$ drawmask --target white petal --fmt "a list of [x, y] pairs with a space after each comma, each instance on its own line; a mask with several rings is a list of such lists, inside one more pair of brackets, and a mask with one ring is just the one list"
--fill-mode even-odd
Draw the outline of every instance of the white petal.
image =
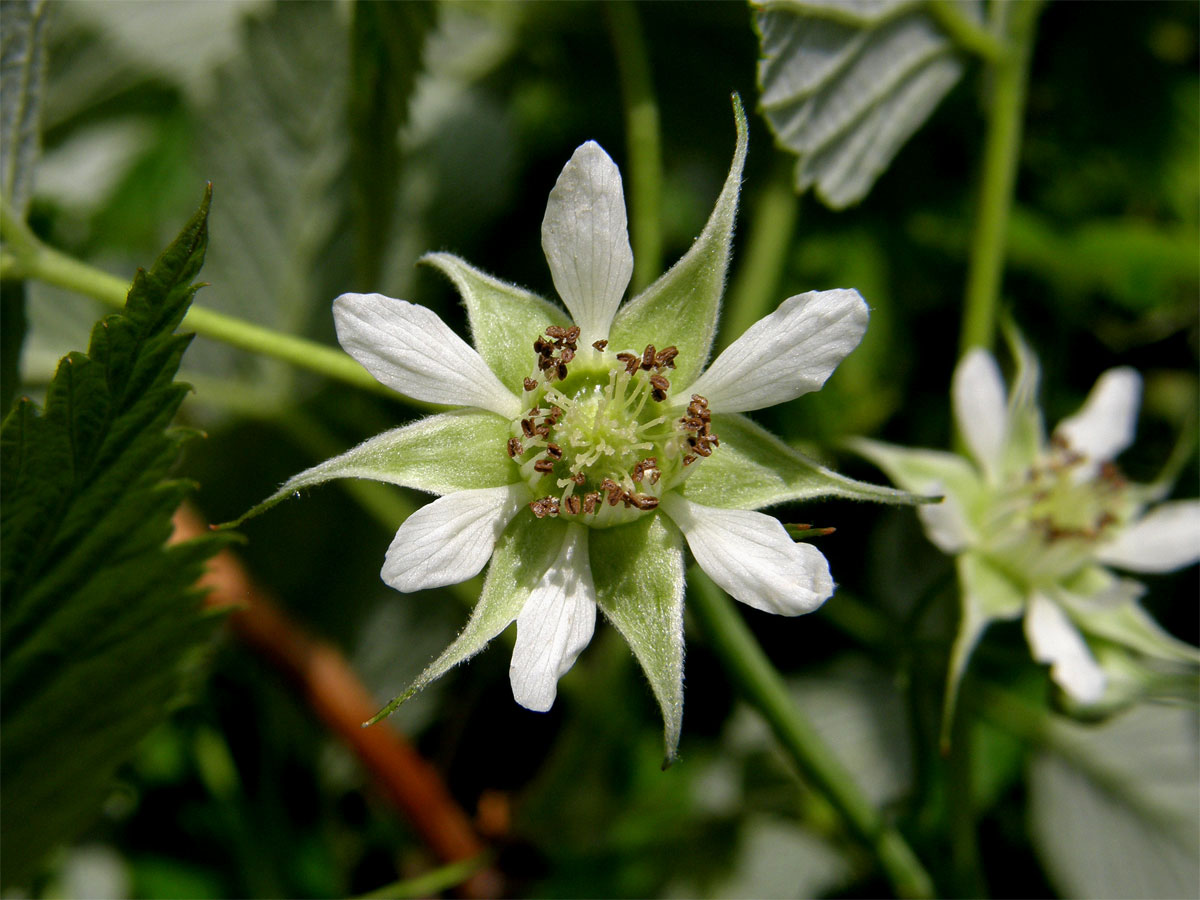
[[946, 490], [940, 482], [933, 482], [927, 491], [921, 492], [931, 495], [944, 495], [941, 502], [923, 504], [917, 507], [917, 511], [930, 541], [947, 555], [957, 554], [976, 541], [975, 534], [958, 499]]
[[737, 600], [763, 611], [790, 616], [811, 612], [832, 595], [834, 586], [825, 557], [811, 544], [794, 542], [777, 519], [757, 512], [715, 508], [692, 503], [675, 494], [669, 494], [661, 500], [663, 508], [681, 529], [698, 564], [716, 583]]
[[598, 143], [588, 142], [578, 148], [561, 173], [549, 197], [542, 227], [542, 243], [556, 289], [581, 331], [581, 340], [585, 345], [608, 337], [609, 328], [631, 276], [633, 264], [620, 171]]
[[1153, 573], [1168, 572], [1200, 562], [1200, 501], [1189, 500], [1161, 504], [1145, 516], [1122, 531], [1113, 542], [1101, 547], [1096, 555], [1106, 564], [1136, 572]]
[[591, 640], [596, 618], [596, 596], [588, 556], [587, 527], [573, 523], [568, 529], [558, 556], [529, 597], [517, 618], [517, 635], [510, 668], [510, 680], [515, 700], [522, 706], [535, 711], [543, 712], [550, 709], [556, 696], [557, 682], [571, 667], [578, 656]]
[[430, 309], [378, 294], [343, 294], [334, 301], [333, 309], [338, 339], [343, 348], [370, 372], [380, 383], [407, 396], [427, 402], [484, 409], [512, 419], [521, 412], [522, 402], [505, 388], [480, 356]]
[[1108, 370], [1097, 381], [1082, 408], [1075, 415], [1060, 422], [1055, 433], [1068, 441], [1071, 448], [1098, 462], [1114, 459], [1133, 442], [1141, 391], [1141, 378], [1135, 370], [1126, 367]]
[[462, 582], [478, 573], [490, 559], [496, 541], [511, 519], [529, 499], [528, 489], [521, 483], [501, 487], [466, 490], [446, 495], [417, 510], [401, 525], [386, 554], [381, 576], [386, 583], [398, 590], [408, 592]]
[[839, 289], [801, 294], [785, 300], [774, 312], [755, 323], [720, 355], [704, 373], [680, 396], [683, 402], [694, 393], [705, 396], [713, 409], [722, 412], [746, 411], [779, 404], [820, 388], [838, 365], [860, 342], [865, 331], [869, 315], [867, 306], [856, 290]]
[[1098, 702], [1104, 694], [1107, 679], [1103, 670], [1092, 655], [1085, 641], [1073, 623], [1055, 602], [1041, 594], [1033, 594], [1024, 619], [1024, 628], [1034, 659], [1051, 666], [1051, 677], [1070, 696], [1082, 703], [1087, 704]]
[[989, 482], [995, 483], [999, 477], [1005, 450], [1008, 414], [1005, 386], [994, 358], [985, 350], [977, 348], [968, 352], [957, 366], [952, 379], [952, 399], [956, 424], [960, 434]]

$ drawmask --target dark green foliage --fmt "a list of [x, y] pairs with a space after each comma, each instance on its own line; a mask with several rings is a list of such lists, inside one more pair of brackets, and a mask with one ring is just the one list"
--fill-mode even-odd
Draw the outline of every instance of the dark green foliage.
[[[29, 398], [21, 398], [2, 424], [0, 470], [5, 500], [0, 518], [0, 651], [3, 657], [1, 726], [4, 884], [21, 884], [48, 849], [78, 832], [107, 796], [112, 775], [178, 692], [182, 666], [211, 632], [213, 619], [202, 616], [195, 581], [220, 542], [212, 537], [166, 547], [173, 513], [192, 488], [190, 482], [166, 479], [188, 432], [167, 429], [188, 388], [173, 380], [190, 337], [175, 335], [198, 286], [192, 283], [205, 257], [209, 192], [199, 210], [149, 272], [138, 270], [123, 314], [108, 316], [94, 327], [87, 356], [74, 351], [61, 361], [41, 412]], [[70, 748], [66, 753], [46, 752], [53, 746]]]

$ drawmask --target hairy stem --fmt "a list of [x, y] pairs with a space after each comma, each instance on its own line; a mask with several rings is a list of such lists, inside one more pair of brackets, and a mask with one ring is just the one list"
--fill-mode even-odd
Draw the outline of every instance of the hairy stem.
[[[181, 329], [252, 352], [275, 358], [353, 386], [395, 398], [396, 394], [381, 385], [354, 360], [340, 350], [302, 338], [286, 334], [193, 304], [182, 323]], [[0, 201], [0, 232], [5, 242], [5, 251], [0, 261], [0, 277], [37, 280], [90, 297], [118, 310], [124, 307], [130, 283], [78, 260], [42, 243], [6, 202]]]
[[1036, 18], [1041, 6], [1040, 0], [1029, 0], [1023, 3], [998, 3], [993, 7], [1002, 25], [1006, 17], [1007, 51], [990, 65], [991, 88], [987, 111], [987, 125], [979, 202], [969, 258], [963, 324], [960, 339], [960, 354], [974, 347], [990, 348], [992, 344], [1006, 248], [1006, 236], [1013, 197]]
[[901, 833], [883, 819], [836, 757], [793, 703], [783, 679], [774, 668], [727, 596], [702, 574], [693, 569], [689, 608], [703, 629], [708, 642], [747, 700], [758, 709], [802, 775], [822, 792], [861, 841], [870, 849], [898, 896], [920, 898], [935, 896], [931, 878]]
[[662, 270], [661, 200], [663, 179], [659, 112], [654, 93], [646, 46], [635, 4], [622, 0], [613, 0], [605, 6], [620, 79], [626, 125], [632, 244], [634, 263], [631, 291], [637, 293], [651, 283]]

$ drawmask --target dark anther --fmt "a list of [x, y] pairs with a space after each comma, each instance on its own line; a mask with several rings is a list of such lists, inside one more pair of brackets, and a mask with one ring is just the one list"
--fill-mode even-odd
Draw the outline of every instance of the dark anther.
[[549, 473], [553, 471], [554, 461], [548, 458], [543, 458], [538, 460], [534, 464], [534, 470], [543, 473]]
[[608, 342], [607, 340], [602, 339], [600, 340], [594, 341], [592, 345], [597, 351], [602, 352], [606, 349]]
[[584, 510], [585, 514], [591, 514], [596, 512], [600, 496], [599, 492], [588, 492], [584, 497]]
[[564, 380], [567, 376], [568, 371], [565, 362], [559, 362], [557, 366], [557, 376], [559, 381]]
[[576, 484], [581, 486], [586, 482], [586, 477], [583, 472], [578, 472], [570, 476], [572, 481]]
[[538, 368], [542, 371], [546, 371], [553, 368], [555, 365], [555, 361], [552, 357], [544, 356], [540, 356], [538, 360]]
[[685, 468], [695, 462], [696, 457], [692, 455], [688, 455], [683, 458], [682, 464]]
[[538, 384], [537, 379], [526, 377], [523, 382], [524, 390], [528, 392], [535, 390]]
[[545, 330], [545, 334], [553, 339], [561, 339], [565, 337], [568, 330], [560, 326], [550, 325]]
[[659, 498], [651, 495], [637, 494], [632, 497], [632, 502], [640, 510], [646, 511], [656, 508], [659, 504]]
[[670, 386], [669, 380], [665, 377], [659, 374], [654, 374], [650, 376], [649, 380], [652, 386], [660, 391], [666, 391]]
[[528, 419], [521, 419], [521, 428], [526, 437], [533, 437], [535, 432], [534, 431], [533, 423]]
[[563, 335], [564, 341], [567, 345], [572, 345], [576, 343], [580, 334], [580, 330], [578, 326], [570, 326]]
[[513, 437], [508, 440], [507, 445], [507, 452], [510, 457], [515, 457], [524, 453], [524, 449], [519, 439]]
[[651, 396], [653, 400], [660, 403], [666, 401], [666, 393], [662, 389], [654, 388], [651, 392]]
[[571, 495], [565, 499], [564, 503], [566, 513], [572, 515], [578, 515], [581, 510], [582, 506], [579, 496]]
[[562, 459], [563, 453], [561, 447], [554, 443], [548, 443], [546, 450], [548, 455], [552, 458], [556, 460]]
[[570, 363], [575, 357], [575, 351], [572, 347], [568, 345], [561, 352], [559, 357], [560, 361], [560, 364]]
[[660, 369], [664, 367], [674, 368], [674, 360], [678, 354], [678, 349], [674, 346], [670, 346], [661, 350], [656, 354], [655, 361], [655, 366]]
[[656, 353], [655, 349], [652, 344], [648, 344], [644, 350], [641, 361], [641, 368], [648, 370], [654, 368]]
[[549, 498], [544, 498], [533, 501], [529, 504], [530, 508], [537, 518], [542, 519], [548, 514], [549, 510], [545, 500]]

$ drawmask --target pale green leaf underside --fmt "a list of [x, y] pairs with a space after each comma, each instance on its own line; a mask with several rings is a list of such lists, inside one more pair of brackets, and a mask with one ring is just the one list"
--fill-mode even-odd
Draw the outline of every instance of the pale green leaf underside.
[[39, 117], [45, 60], [44, 43], [45, 3], [40, 0], [10, 0], [0, 5], [0, 94], [5, 98], [0, 107], [0, 192], [21, 218], [25, 216], [32, 191], [34, 168], [39, 146]]
[[[756, 20], [762, 53], [758, 69], [762, 108], [779, 142], [798, 155], [795, 178], [798, 192], [815, 185], [819, 197], [832, 208], [843, 208], [862, 199], [908, 138], [920, 127], [962, 74], [963, 66], [950, 39], [940, 30], [923, 4], [890, 3], [858, 4], [768, 0], [757, 4]], [[979, 3], [960, 2], [964, 14], [978, 18]]]
[[273, 494], [237, 519], [223, 527], [232, 527], [267, 510], [298, 491], [340, 478], [360, 478], [418, 489], [440, 495], [462, 490], [502, 486], [517, 480], [517, 472], [506, 452], [510, 425], [498, 415], [480, 410], [457, 410], [432, 416], [373, 437], [344, 453], [290, 478]]
[[1062, 896], [1093, 897], [1192, 897], [1200, 895], [1200, 759], [1194, 710], [1181, 707], [1141, 704], [1099, 726], [1082, 726], [1058, 717], [1049, 720], [1050, 749], [1037, 755], [1032, 762], [1029, 786], [1031, 826], [1035, 844], [1051, 879]]
[[696, 470], [685, 483], [682, 493], [687, 499], [700, 504], [724, 508], [755, 509], [791, 501], [802, 501], [822, 497], [840, 497], [857, 500], [898, 504], [916, 504], [928, 499], [890, 488], [866, 483], [837, 474], [803, 455], [740, 414], [714, 415], [712, 427], [720, 439], [720, 445], [711, 456], [696, 463]]
[[648, 343], [660, 348], [673, 344], [679, 351], [671, 381], [678, 385], [688, 384], [698, 376], [708, 358], [716, 326], [720, 302], [723, 293], [742, 173], [748, 146], [747, 124], [740, 99], [734, 96], [734, 104], [737, 144], [729, 173], [705, 228], [689, 250], [672, 268], [618, 311], [610, 330], [609, 349], [641, 351]]
[[421, 260], [439, 270], [455, 284], [466, 305], [475, 348], [504, 385], [520, 396], [524, 379], [535, 371], [534, 341], [548, 325], [569, 326], [571, 321], [562, 309], [523, 289], [501, 281], [478, 270], [459, 258], [447, 253], [431, 253]]
[[429, 665], [404, 693], [393, 699], [366, 724], [372, 724], [389, 715], [405, 701], [431, 682], [476, 654], [515, 620], [529, 596], [552, 564], [565, 536], [566, 524], [552, 519], [537, 520], [529, 509], [525, 509], [513, 519], [497, 543], [479, 600], [466, 626], [456, 639]]
[[682, 535], [664, 515], [649, 515], [627, 525], [606, 529], [593, 529], [590, 535], [589, 552], [599, 607], [630, 645], [649, 682], [663, 713], [666, 762], [674, 760], [680, 735], [683, 709], [683, 605], [684, 583]]

